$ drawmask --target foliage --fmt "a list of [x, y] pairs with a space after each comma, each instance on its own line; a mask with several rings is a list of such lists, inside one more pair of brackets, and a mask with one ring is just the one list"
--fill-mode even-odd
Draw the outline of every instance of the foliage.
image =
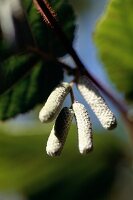
[[1, 131], [0, 144], [0, 190], [3, 191], [11, 190], [20, 191], [31, 199], [35, 199], [40, 200], [44, 198], [55, 199], [66, 199], [70, 198], [75, 199], [80, 199], [87, 196], [92, 199], [104, 199], [109, 192], [115, 178], [118, 163], [123, 162], [126, 155], [124, 151], [126, 148], [122, 141], [115, 136], [106, 134], [96, 134], [94, 137], [94, 151], [85, 157], [78, 154], [77, 141], [75, 138], [76, 127], [72, 126], [65, 148], [63, 152], [62, 156], [50, 159], [46, 154], [44, 148], [51, 127], [47, 124], [44, 131], [44, 126], [41, 127], [36, 124], [30, 129], [26, 128], [21, 134], [20, 136], [13, 136]]
[[[2, 121], [15, 116], [18, 114], [26, 112], [34, 107], [38, 104], [44, 102], [52, 90], [63, 78], [63, 70], [60, 65], [56, 62], [49, 59], [47, 60], [33, 53], [29, 49], [29, 43], [23, 44], [23, 53], [16, 54], [16, 51], [20, 50], [22, 51], [20, 47], [13, 51], [11, 51], [11, 47], [8, 48], [8, 45], [4, 41], [0, 41], [1, 42], [0, 49], [1, 54], [0, 63], [0, 118]], [[51, 56], [55, 56], [59, 57], [66, 54], [66, 50], [62, 46], [58, 39], [49, 28], [44, 23], [41, 17], [37, 12], [33, 5], [32, 6], [32, 1], [28, 1], [24, 0], [24, 8], [27, 12], [28, 23], [24, 18], [25, 23], [21, 28], [22, 32], [19, 32], [19, 40], [23, 43], [20, 36], [27, 37], [27, 34], [32, 35], [35, 42], [33, 47], [38, 48], [46, 54]], [[59, 0], [57, 1], [51, 1], [51, 3], [58, 14], [58, 17], [63, 27], [63, 28], [71, 42], [72, 42], [74, 34], [74, 30], [75, 26], [74, 23], [75, 19], [74, 14], [72, 8], [66, 1]], [[32, 32], [24, 33], [27, 29]], [[27, 28], [29, 22], [31, 28]], [[25, 39], [24, 42], [28, 40]], [[56, 73], [56, 78], [54, 77]]]
[[98, 48], [100, 56], [109, 75], [113, 82], [118, 88], [120, 90], [123, 92], [128, 100], [131, 101], [133, 100], [133, 61], [132, 57], [133, 53], [133, 42], [132, 38], [133, 32], [133, 4], [132, 0], [123, 0], [125, 1], [117, 0], [111, 0], [105, 12], [102, 17], [99, 21], [97, 25], [97, 27], [95, 31], [94, 38]]

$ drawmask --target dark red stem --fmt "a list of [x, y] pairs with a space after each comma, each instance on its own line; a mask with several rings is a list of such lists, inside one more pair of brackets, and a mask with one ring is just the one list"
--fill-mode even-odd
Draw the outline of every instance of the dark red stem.
[[[93, 81], [98, 88], [113, 102], [125, 118], [129, 121], [127, 117], [128, 109], [125, 102], [118, 98], [107, 88], [99, 81], [87, 70], [74, 49], [63, 31], [61, 27], [54, 16], [49, 8], [50, 7], [46, 0], [33, 0], [37, 9], [41, 13], [42, 17], [43, 15], [47, 17], [48, 20], [51, 25], [51, 27], [59, 38], [62, 43], [64, 46], [64, 47], [71, 56], [73, 59], [76, 65], [80, 72], [81, 73], [85, 73], [88, 77], [89, 78]], [[41, 11], [40, 9], [41, 7]]]

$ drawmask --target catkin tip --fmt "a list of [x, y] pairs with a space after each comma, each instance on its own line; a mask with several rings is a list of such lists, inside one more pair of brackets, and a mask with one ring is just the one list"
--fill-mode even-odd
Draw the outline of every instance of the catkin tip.
[[60, 156], [61, 152], [57, 151], [58, 152], [54, 151], [52, 150], [54, 149], [48, 150], [46, 148], [46, 152], [48, 156], [55, 157]]
[[83, 155], [85, 155], [89, 153], [93, 150], [93, 144], [91, 142], [91, 144], [87, 146], [82, 149], [79, 149], [79, 152]]
[[117, 126], [117, 121], [115, 117], [114, 118], [113, 120], [112, 118], [111, 124], [110, 124], [106, 127], [105, 128], [109, 130], [112, 130], [116, 128]]
[[45, 114], [46, 113], [42, 112], [42, 109], [39, 113], [39, 119], [43, 124], [46, 120], [47, 122], [47, 119], [45, 119]]

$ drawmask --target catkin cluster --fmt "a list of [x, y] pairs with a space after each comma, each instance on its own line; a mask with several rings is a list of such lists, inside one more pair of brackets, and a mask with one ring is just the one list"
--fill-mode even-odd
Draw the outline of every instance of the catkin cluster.
[[[42, 123], [50, 122], [54, 120], [55, 121], [47, 142], [46, 151], [49, 156], [56, 156], [61, 154], [64, 145], [74, 116], [75, 116], [78, 132], [78, 142], [79, 152], [82, 154], [86, 154], [91, 151], [93, 147], [92, 126], [88, 112], [83, 104], [76, 101], [72, 97], [72, 104], [70, 108], [66, 107], [62, 108], [63, 103], [67, 95], [70, 93], [72, 94], [72, 84], [67, 83], [63, 82], [55, 88], [50, 95], [47, 100], [45, 104], [39, 113], [39, 118]], [[93, 83], [85, 76], [80, 76], [76, 84], [81, 94], [90, 106], [97, 117], [104, 128], [109, 129], [109, 130], [115, 128], [117, 124], [115, 117], [107, 105], [105, 101]]]

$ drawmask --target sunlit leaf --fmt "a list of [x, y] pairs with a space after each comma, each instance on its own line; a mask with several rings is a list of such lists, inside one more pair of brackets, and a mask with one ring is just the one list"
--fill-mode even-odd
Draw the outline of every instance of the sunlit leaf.
[[133, 34], [133, 4], [132, 0], [123, 0], [125, 1], [117, 0], [110, 0], [110, 2], [108, 6], [106, 11], [98, 23], [95, 31], [94, 38], [98, 48], [100, 56], [108, 73], [114, 84], [116, 84], [117, 88], [124, 93], [127, 99], [131, 101], [133, 100], [133, 61], [132, 57], [133, 53], [133, 42], [132, 38]]

